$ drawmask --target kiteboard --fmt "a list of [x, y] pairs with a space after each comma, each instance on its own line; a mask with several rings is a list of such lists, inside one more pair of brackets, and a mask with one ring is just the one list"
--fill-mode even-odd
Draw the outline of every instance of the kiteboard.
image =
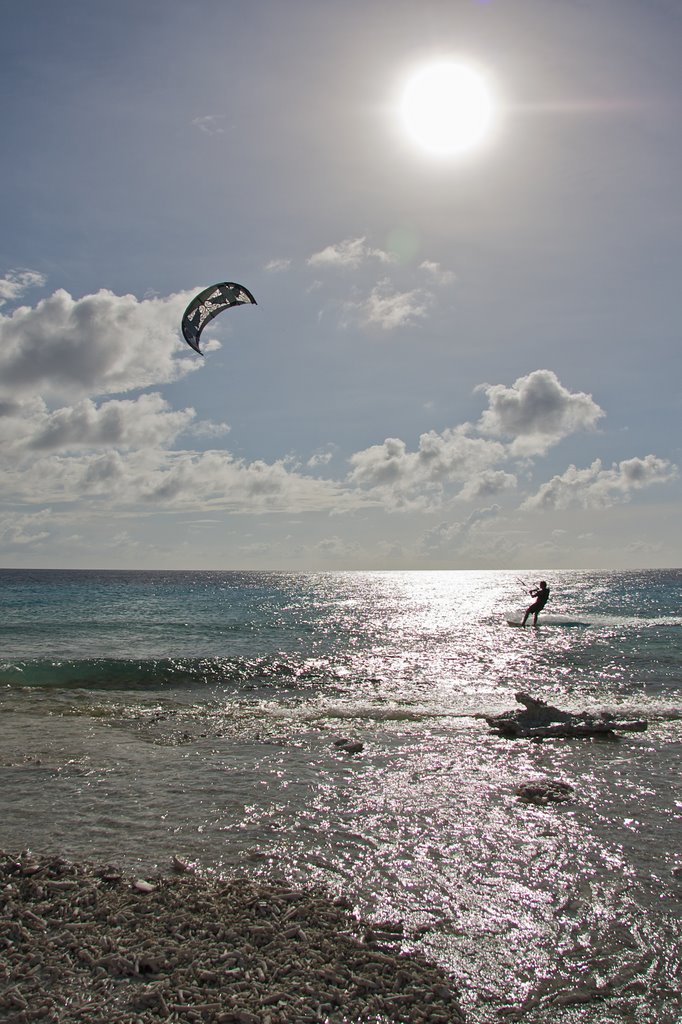
[[[544, 617], [537, 622], [538, 626], [542, 625], [556, 627], [588, 627], [591, 623], [584, 621], [578, 620], [560, 619]], [[521, 620], [507, 618], [506, 621], [509, 626], [523, 628], [523, 624]], [[532, 618], [528, 618], [527, 625], [532, 626]]]

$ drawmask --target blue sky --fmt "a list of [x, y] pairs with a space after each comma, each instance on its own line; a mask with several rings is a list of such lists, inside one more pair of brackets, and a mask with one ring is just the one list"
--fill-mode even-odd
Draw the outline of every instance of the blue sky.
[[[0, 565], [11, 566], [270, 568], [480, 568], [641, 567], [680, 565], [680, 351], [682, 8], [672, 0], [455, 0], [428, 2], [149, 0], [26, 0], [5, 18], [0, 46], [3, 105], [0, 185]], [[433, 157], [409, 139], [399, 116], [399, 99], [411, 73], [442, 59], [466, 62], [485, 74], [498, 114], [486, 142], [454, 157]], [[227, 311], [205, 330], [205, 360], [185, 345], [178, 326], [192, 293], [221, 280], [239, 281], [254, 293], [259, 305]]]

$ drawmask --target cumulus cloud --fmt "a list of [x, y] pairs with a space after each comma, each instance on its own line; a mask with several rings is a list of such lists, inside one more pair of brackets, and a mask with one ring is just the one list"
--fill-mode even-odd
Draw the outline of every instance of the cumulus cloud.
[[16, 269], [8, 271], [0, 281], [0, 306], [20, 298], [30, 287], [39, 287], [45, 284], [46, 278], [39, 272], [28, 269]]
[[432, 555], [444, 552], [451, 548], [464, 537], [468, 535], [482, 524], [499, 516], [502, 511], [501, 506], [495, 504], [491, 506], [474, 509], [465, 520], [454, 522], [441, 522], [429, 530], [423, 535], [418, 544], [418, 549], [423, 552]]
[[216, 422], [205, 420], [194, 422], [187, 428], [187, 433], [194, 437], [216, 438], [230, 433], [231, 427], [226, 422]]
[[[396, 436], [352, 454], [347, 483], [389, 510], [431, 509], [447, 501], [476, 502], [514, 491], [518, 486], [518, 476], [501, 465], [543, 454], [550, 444], [574, 430], [592, 426], [604, 414], [588, 394], [569, 392], [550, 371], [540, 370], [516, 381], [512, 387], [484, 385], [490, 406], [475, 426], [468, 422], [441, 432], [431, 431], [421, 434], [416, 450], [410, 450], [404, 441]], [[608, 471], [598, 460], [588, 470], [577, 470], [574, 466], [554, 478], [523, 504], [522, 508], [563, 508], [575, 502], [591, 507], [603, 507], [653, 483], [670, 482], [676, 475], [675, 466], [650, 454], [644, 459], [626, 459]], [[509, 443], [488, 435], [495, 433], [514, 437]]]
[[512, 453], [516, 455], [542, 454], [551, 446], [563, 438], [579, 430], [593, 429], [604, 413], [589, 394], [581, 392], [572, 393], [562, 385], [553, 371], [541, 369], [519, 378], [511, 386], [482, 384], [477, 390], [484, 392], [490, 405], [478, 421], [478, 429], [485, 435], [512, 438]]
[[14, 401], [0, 401], [0, 463], [4, 459], [11, 457], [15, 449], [24, 445], [42, 423], [47, 411], [46, 405], [39, 396], [32, 397]]
[[[364, 235], [330, 245], [310, 256], [307, 262], [314, 269], [339, 268], [352, 271], [363, 270], [362, 282], [353, 277], [356, 287], [346, 300], [340, 302], [342, 326], [378, 328], [386, 332], [413, 325], [428, 314], [435, 302], [435, 288], [451, 284], [456, 276], [433, 261], [425, 260], [419, 265], [420, 275], [412, 268], [406, 288], [405, 268], [396, 254], [371, 246]], [[370, 271], [381, 267], [381, 279], [369, 279]], [[318, 289], [322, 286], [318, 279], [312, 287]]]
[[43, 400], [37, 397], [14, 403], [4, 403], [4, 409], [0, 410], [0, 468], [11, 465], [16, 459], [25, 459], [33, 454], [84, 451], [111, 447], [124, 449], [166, 447], [184, 432], [214, 436], [229, 429], [226, 424], [196, 423], [194, 409], [173, 410], [158, 393], [140, 395], [136, 400], [109, 400], [98, 404], [89, 399], [50, 411]]
[[631, 458], [615, 464], [609, 469], [604, 469], [601, 460], [597, 459], [587, 468], [579, 469], [573, 464], [561, 475], [556, 475], [525, 501], [521, 507], [527, 510], [555, 511], [577, 505], [590, 509], [604, 509], [620, 501], [628, 501], [633, 492], [655, 484], [668, 483], [678, 476], [677, 468], [667, 460], [649, 454], [644, 458]]
[[[427, 314], [432, 298], [431, 294], [422, 290], [400, 291], [394, 290], [388, 280], [384, 279], [375, 286], [368, 297], [361, 302], [354, 304], [363, 322], [368, 326], [377, 326], [386, 331], [410, 325]], [[349, 303], [348, 308], [354, 305]]]
[[382, 250], [370, 247], [366, 243], [365, 236], [353, 239], [347, 239], [339, 243], [333, 244], [314, 254], [307, 261], [309, 265], [315, 267], [334, 266], [355, 269], [368, 260], [373, 259], [383, 263], [391, 263], [395, 259], [389, 254]]
[[[193, 408], [173, 409], [157, 390], [134, 398], [108, 397], [137, 388], [160, 387], [205, 363], [187, 357], [178, 333], [179, 319], [190, 294], [140, 299], [104, 291], [76, 300], [63, 290], [0, 319], [0, 482], [5, 500], [30, 505], [109, 514], [115, 509], [140, 515], [166, 511], [212, 513], [320, 512], [333, 515], [379, 505], [388, 510], [432, 510], [454, 501], [485, 504], [458, 523], [441, 524], [424, 542], [425, 552], [466, 537], [472, 551], [487, 521], [498, 515], [501, 507], [490, 502], [517, 487], [517, 475], [500, 466], [511, 460], [542, 454], [549, 445], [574, 430], [593, 426], [603, 413], [589, 395], [569, 392], [549, 370], [537, 370], [510, 386], [482, 385], [489, 404], [478, 423], [422, 433], [414, 450], [397, 436], [353, 453], [345, 481], [321, 476], [336, 449], [331, 445], [318, 449], [304, 466], [289, 459], [247, 462], [223, 450], [175, 450], [179, 437], [214, 436], [228, 432], [227, 424], [198, 421]], [[570, 469], [546, 483], [522, 508], [565, 508], [572, 500], [589, 507], [603, 507], [653, 483], [671, 480], [677, 471], [667, 462], [652, 455], [642, 459], [628, 459], [607, 470], [597, 461], [587, 470]], [[423, 315], [430, 297], [423, 292], [396, 292], [383, 280], [368, 298], [355, 304], [355, 316], [388, 330]], [[0, 525], [0, 542], [7, 546], [42, 542], [48, 535], [50, 513], [43, 511], [32, 517], [8, 517]], [[341, 540], [332, 536], [319, 548], [318, 556], [342, 557]], [[348, 243], [348, 256], [372, 253], [359, 238]]]
[[465, 501], [491, 497], [506, 491], [515, 489], [517, 485], [517, 477], [502, 470], [487, 470], [470, 477], [457, 496], [459, 500]]
[[194, 410], [189, 408], [181, 411], [173, 411], [165, 400], [157, 393], [141, 395], [137, 400], [110, 400], [98, 406], [88, 398], [71, 407], [60, 408], [43, 416], [29, 442], [31, 448], [40, 451], [110, 447], [125, 448], [165, 446], [189, 425], [195, 416]]
[[385, 332], [412, 325], [427, 314], [433, 300], [432, 294], [423, 290], [402, 291], [394, 289], [388, 279], [382, 279], [372, 289], [368, 295], [347, 300], [344, 304], [344, 318], [346, 326], [359, 323], [366, 327], [378, 327]]
[[455, 273], [451, 271], [442, 268], [438, 262], [426, 260], [420, 264], [420, 269], [423, 270], [439, 284], [444, 285], [453, 284], [457, 279]]
[[131, 295], [120, 296], [104, 289], [78, 300], [62, 289], [32, 307], [20, 307], [10, 316], [0, 315], [0, 399], [38, 393], [73, 400], [83, 397], [110, 394], [174, 381], [194, 370], [200, 364], [180, 356], [185, 351], [179, 342], [177, 326], [190, 293], [139, 300]]
[[333, 459], [336, 446], [329, 446], [325, 449], [319, 449], [309, 458], [306, 464], [309, 468], [315, 469], [328, 464]]
[[373, 491], [376, 497], [389, 507], [403, 507], [414, 502], [425, 502], [427, 495], [441, 492], [449, 484], [477, 477], [503, 458], [505, 453], [504, 446], [499, 442], [469, 436], [465, 426], [438, 433], [434, 431], [421, 434], [417, 451], [410, 451], [402, 440], [388, 437], [384, 442], [353, 454], [350, 459], [351, 469], [349, 480], [353, 485]]
[[51, 509], [44, 509], [34, 513], [15, 515], [5, 515], [0, 517], [0, 545], [14, 547], [23, 547], [34, 544], [46, 539], [50, 536], [50, 532], [44, 528], [51, 516]]
[[259, 460], [249, 463], [236, 458], [227, 451], [212, 450], [203, 452], [166, 450], [147, 446], [132, 450], [112, 449], [71, 454], [57, 453], [8, 462], [2, 473], [3, 489], [18, 502], [50, 504], [106, 500], [108, 509], [144, 506], [148, 510], [160, 511], [201, 509], [204, 513], [218, 509], [245, 512], [289, 511], [341, 511], [358, 506], [359, 500], [337, 483], [307, 476], [281, 459], [271, 464]]
[[282, 510], [290, 511], [323, 510], [330, 511], [347, 503], [340, 487], [334, 483], [305, 476], [282, 460], [269, 464], [259, 460], [249, 463], [236, 459], [227, 452], [211, 451], [203, 453], [175, 453], [166, 464], [155, 469], [145, 481], [143, 495], [146, 501], [156, 503], [160, 501], [193, 507], [199, 502], [203, 508], [228, 508], [245, 511], [259, 511]]

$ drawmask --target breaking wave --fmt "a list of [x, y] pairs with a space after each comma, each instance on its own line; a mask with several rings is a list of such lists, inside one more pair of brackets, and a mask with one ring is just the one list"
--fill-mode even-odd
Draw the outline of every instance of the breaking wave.
[[257, 658], [226, 658], [107, 659], [103, 658], [83, 659], [29, 659], [0, 662], [0, 685], [14, 688], [85, 689], [132, 691], [211, 686], [262, 686], [288, 684], [305, 685], [329, 676], [334, 670], [319, 663], [289, 657], [268, 656]]

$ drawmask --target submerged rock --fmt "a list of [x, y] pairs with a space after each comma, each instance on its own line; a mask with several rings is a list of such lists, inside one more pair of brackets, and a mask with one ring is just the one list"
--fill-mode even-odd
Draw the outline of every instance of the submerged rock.
[[353, 740], [349, 738], [342, 738], [335, 741], [334, 746], [338, 749], [346, 753], [357, 753], [362, 752], [364, 748], [364, 744], [360, 741]]
[[569, 799], [574, 791], [572, 786], [564, 782], [553, 780], [528, 780], [518, 785], [514, 791], [520, 800], [529, 803], [544, 805], [550, 802], [563, 802]]
[[619, 721], [611, 713], [603, 712], [596, 716], [587, 712], [573, 713], [563, 711], [525, 693], [519, 691], [515, 695], [516, 701], [525, 706], [523, 710], [508, 711], [496, 716], [486, 716], [485, 721], [497, 734], [510, 738], [565, 738], [613, 735], [617, 731], [646, 731], [648, 723], [644, 720], [630, 721]]

